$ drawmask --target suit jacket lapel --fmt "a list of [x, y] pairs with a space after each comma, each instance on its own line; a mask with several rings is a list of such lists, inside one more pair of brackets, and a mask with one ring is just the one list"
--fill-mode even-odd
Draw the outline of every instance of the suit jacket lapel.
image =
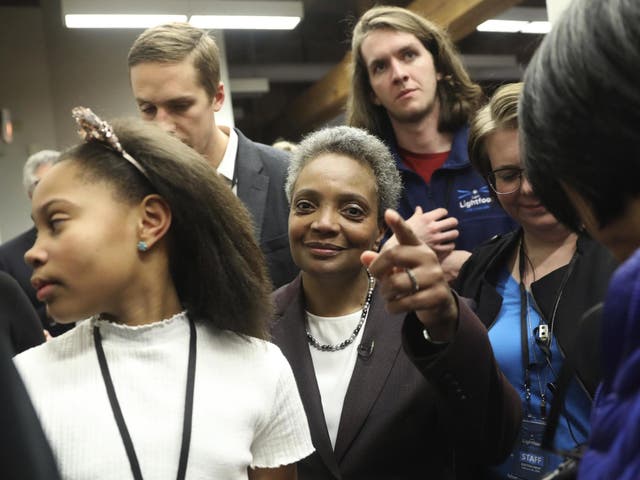
[[279, 347], [291, 365], [307, 417], [315, 449], [319, 456], [336, 478], [340, 478], [339, 468], [335, 457], [326, 426], [320, 394], [307, 341], [304, 325], [305, 314], [300, 275], [285, 288], [290, 289], [291, 301], [276, 317], [272, 333], [274, 341]]
[[238, 196], [250, 212], [253, 219], [256, 238], [260, 240], [269, 183], [269, 177], [262, 173], [263, 167], [262, 163], [259, 158], [251, 141], [244, 136], [241, 132], [236, 129], [238, 136], [238, 149], [235, 166], [238, 182]]
[[349, 447], [357, 435], [369, 414], [384, 385], [401, 348], [401, 324], [404, 318], [404, 314], [391, 315], [385, 311], [383, 300], [376, 287], [362, 339], [362, 345], [369, 347], [374, 342], [373, 349], [367, 359], [358, 357], [345, 398], [335, 448], [335, 456], [340, 463]]

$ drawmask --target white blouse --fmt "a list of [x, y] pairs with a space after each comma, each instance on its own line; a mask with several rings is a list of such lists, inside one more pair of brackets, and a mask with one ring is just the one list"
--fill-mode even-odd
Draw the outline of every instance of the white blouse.
[[[358, 346], [361, 342], [366, 322], [365, 322], [353, 342], [342, 350], [336, 351], [321, 351], [309, 345], [312, 360], [321, 397], [324, 415], [331, 443], [334, 448], [337, 436], [344, 400], [356, 363]], [[361, 318], [362, 310], [339, 317], [321, 317], [307, 312], [308, 328], [313, 337], [321, 344], [336, 345], [350, 337]]]
[[[130, 327], [94, 319], [82, 322], [65, 334], [16, 356], [15, 363], [23, 379], [53, 450], [64, 479], [118, 479], [131, 478], [130, 466], [107, 396], [96, 355], [92, 333], [94, 325], [99, 326], [108, 365], [120, 405], [145, 479], [172, 479], [176, 477], [181, 443], [188, 358], [189, 324], [186, 315], [180, 314], [171, 319], [137, 327]], [[186, 478], [247, 479], [247, 466], [271, 468], [293, 463], [309, 455], [313, 450], [307, 422], [290, 366], [277, 347], [267, 342], [219, 330], [197, 322], [197, 356], [192, 433]]]

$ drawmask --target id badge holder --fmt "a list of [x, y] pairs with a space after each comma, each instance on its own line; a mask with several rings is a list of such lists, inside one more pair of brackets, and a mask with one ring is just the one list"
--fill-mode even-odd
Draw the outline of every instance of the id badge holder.
[[493, 478], [506, 478], [512, 480], [538, 480], [547, 473], [551, 472], [557, 468], [563, 460], [562, 457], [551, 452], [541, 448], [542, 439], [546, 424], [546, 422], [542, 419], [531, 416], [526, 416], [522, 421], [520, 433], [510, 457], [495, 471], [499, 475]]

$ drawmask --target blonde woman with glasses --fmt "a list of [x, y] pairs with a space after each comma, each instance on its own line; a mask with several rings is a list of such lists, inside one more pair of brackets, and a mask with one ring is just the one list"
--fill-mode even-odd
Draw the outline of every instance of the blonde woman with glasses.
[[615, 262], [608, 252], [583, 234], [573, 232], [559, 222], [542, 204], [529, 183], [520, 158], [518, 120], [518, 104], [523, 84], [506, 85], [498, 89], [487, 105], [480, 109], [471, 124], [469, 150], [471, 162], [488, 183], [494, 196], [508, 215], [520, 224], [520, 228], [508, 234], [496, 237], [478, 248], [461, 269], [455, 288], [460, 295], [474, 299], [477, 314], [489, 330], [489, 337], [500, 367], [521, 396], [523, 415], [520, 436], [506, 462], [494, 470], [495, 478], [537, 479], [554, 470], [563, 460], [563, 455], [556, 455], [541, 448], [542, 436], [547, 424], [560, 370], [566, 357], [581, 367], [569, 386], [560, 414], [555, 442], [556, 450], [571, 450], [586, 441], [589, 431], [589, 417], [592, 396], [600, 375], [595, 336], [599, 323], [599, 315], [593, 315], [581, 331], [581, 318], [586, 311], [603, 300], [609, 278], [615, 267]]

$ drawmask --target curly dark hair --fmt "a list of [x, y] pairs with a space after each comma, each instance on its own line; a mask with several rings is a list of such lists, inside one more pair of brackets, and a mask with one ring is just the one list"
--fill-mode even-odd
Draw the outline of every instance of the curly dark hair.
[[199, 154], [155, 125], [135, 119], [124, 119], [111, 122], [124, 150], [140, 164], [146, 173], [147, 178], [123, 158], [121, 154], [97, 141], [84, 142], [64, 152], [58, 160], [77, 162], [83, 169], [83, 177], [90, 181], [106, 181], [113, 185], [119, 198], [135, 204], [151, 193], [159, 194], [169, 205], [173, 220], [168, 233], [170, 272], [181, 303], [195, 319], [207, 321], [219, 328], [260, 338], [267, 338], [266, 323], [270, 316], [270, 297], [271, 287], [262, 253], [254, 238], [252, 222], [249, 213], [224, 182]]
[[531, 184], [546, 208], [562, 222], [575, 230], [581, 229], [581, 220], [563, 187], [569, 187], [583, 198], [592, 209], [596, 220], [602, 228], [624, 213], [629, 200], [640, 195], [640, 70], [640, 3], [636, 0], [574, 0], [545, 39], [527, 69], [519, 115], [525, 167]]

